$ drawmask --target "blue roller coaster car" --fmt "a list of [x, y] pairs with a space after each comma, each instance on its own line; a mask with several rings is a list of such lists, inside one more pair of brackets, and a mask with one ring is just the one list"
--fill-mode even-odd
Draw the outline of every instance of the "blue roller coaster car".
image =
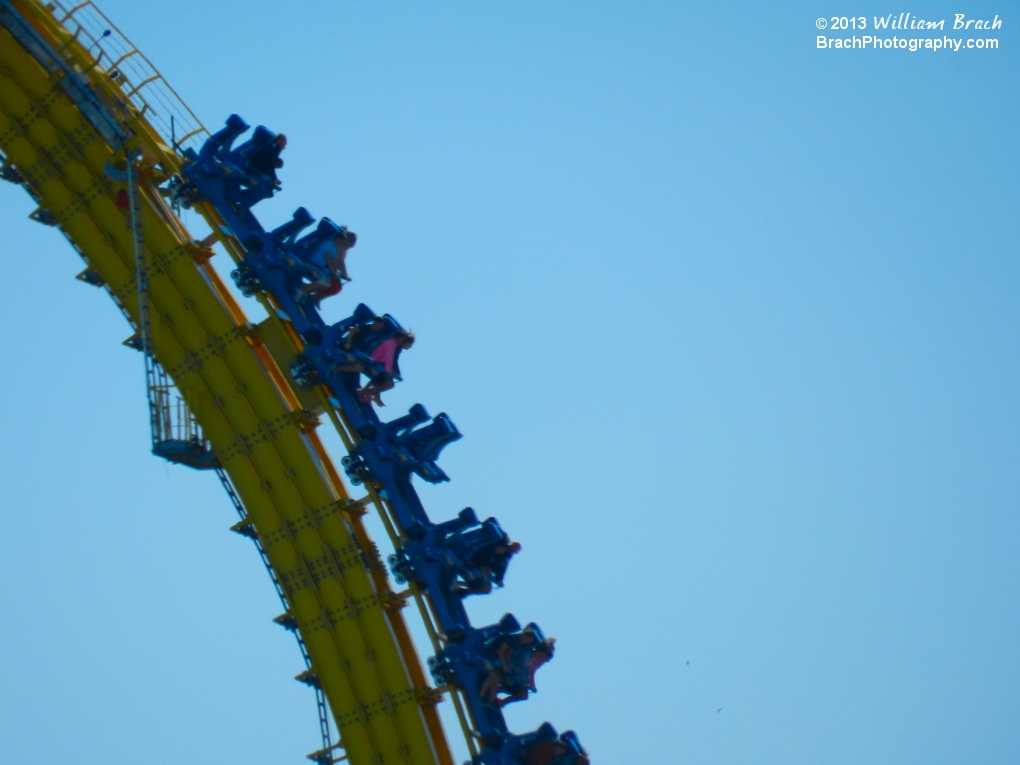
[[[306, 208], [300, 207], [293, 215], [291, 220], [269, 233], [249, 235], [243, 242], [248, 254], [232, 275], [239, 288], [247, 296], [269, 288], [278, 298], [284, 293], [297, 303], [305, 302], [301, 294], [301, 288], [307, 282], [327, 280], [332, 276], [323, 253], [336, 237], [346, 232], [346, 228], [324, 217], [320, 220], [315, 230], [299, 239], [298, 235], [316, 220]], [[321, 339], [322, 331], [320, 327], [316, 340]]]
[[250, 127], [235, 113], [229, 117], [224, 128], [211, 136], [196, 155], [189, 156], [209, 175], [219, 174], [228, 179], [225, 196], [236, 206], [249, 209], [261, 200], [271, 197], [281, 186], [275, 172], [279, 155], [286, 140], [263, 126], [256, 127], [251, 137], [236, 148], [232, 148], [234, 141]]
[[473, 508], [465, 508], [456, 519], [439, 524], [428, 524], [417, 538], [405, 544], [388, 560], [398, 583], [412, 582], [430, 594], [436, 613], [436, 618], [451, 641], [461, 639], [470, 627], [470, 622], [461, 600], [468, 594], [483, 594], [491, 591], [493, 585], [501, 586], [510, 558], [519, 549], [502, 530], [493, 517], [480, 524]]
[[[360, 362], [369, 376], [382, 371], [382, 366], [372, 359], [370, 354], [380, 343], [402, 331], [401, 325], [390, 315], [377, 316], [365, 304], [359, 304], [352, 316], [323, 329], [316, 343], [307, 348], [299, 361], [304, 363], [301, 368], [319, 375], [323, 379], [327, 379], [338, 366], [351, 365]], [[306, 373], [304, 381], [294, 378], [302, 388], [314, 384]], [[357, 385], [357, 376], [352, 373], [349, 388], [353, 396]]]
[[299, 387], [306, 389], [321, 382], [328, 383], [338, 398], [354, 429], [363, 439], [374, 440], [379, 432], [380, 422], [370, 403], [359, 398], [360, 375], [364, 374], [371, 380], [380, 380], [387, 376], [395, 382], [402, 379], [399, 367], [399, 350], [395, 355], [391, 371], [387, 372], [384, 365], [370, 356], [379, 344], [403, 331], [401, 325], [389, 314], [378, 316], [367, 305], [359, 304], [352, 315], [330, 326], [324, 326], [316, 333], [305, 331], [305, 338], [308, 343], [303, 353], [295, 359], [290, 368], [291, 376]]
[[478, 692], [482, 685], [496, 667], [498, 660], [492, 648], [494, 641], [520, 633], [520, 624], [512, 614], [507, 614], [496, 624], [481, 628], [469, 628], [458, 641], [450, 641], [442, 651], [428, 661], [429, 668], [437, 685], [454, 685], [464, 690], [479, 732], [487, 746], [498, 748], [509, 734], [501, 711], [497, 706], [483, 702]]
[[345, 382], [349, 383], [348, 388], [354, 393], [358, 385], [361, 373], [371, 379], [376, 379], [387, 373], [394, 381], [402, 381], [398, 362], [399, 352], [395, 358], [392, 369], [388, 374], [383, 365], [371, 357], [372, 352], [383, 342], [404, 331], [400, 324], [390, 315], [376, 316], [362, 303], [357, 309], [364, 309], [360, 319], [345, 326], [338, 337], [339, 354], [331, 372], [338, 367], [360, 365], [363, 371], [356, 374], [347, 372]]
[[440, 453], [449, 444], [460, 439], [462, 435], [446, 414], [442, 413], [433, 418], [431, 423], [422, 427], [417, 427], [429, 420], [429, 414], [423, 405], [417, 404], [410, 409], [408, 414], [388, 423], [381, 424], [373, 440], [362, 440], [357, 448], [369, 462], [373, 457], [393, 463], [404, 469], [415, 473], [427, 482], [438, 483], [449, 481], [449, 477], [436, 463]]
[[[495, 518], [491, 517], [480, 523], [473, 517], [474, 527], [461, 529], [444, 537], [442, 544], [452, 559], [464, 562], [455, 570], [464, 587], [455, 587], [455, 591], [462, 596], [470, 594], [485, 594], [491, 591], [492, 586], [501, 587], [511, 558], [520, 548], [519, 543], [512, 542]], [[460, 519], [466, 520], [464, 510]]]
[[[483, 740], [488, 747], [499, 748], [509, 734], [501, 710], [505, 704], [526, 699], [529, 693], [537, 691], [533, 681], [534, 671], [552, 657], [554, 640], [545, 638], [537, 624], [531, 623], [521, 630], [518, 620], [507, 613], [497, 624], [481, 628], [470, 628], [460, 640], [452, 640], [434, 657], [429, 660], [429, 666], [437, 685], [454, 685], [463, 689]], [[502, 693], [508, 694], [504, 699], [498, 696]]]
[[519, 549], [519, 544], [513, 543], [495, 518], [491, 517], [480, 523], [473, 508], [464, 508], [456, 519], [431, 526], [420, 541], [407, 543], [391, 560], [395, 575], [401, 583], [411, 577], [424, 584], [426, 580], [436, 579], [441, 591], [463, 597], [470, 594], [487, 594], [494, 586], [501, 587], [510, 559]]
[[187, 148], [183, 153], [188, 161], [181, 170], [185, 180], [203, 197], [214, 203], [222, 214], [224, 201], [239, 219], [225, 221], [239, 238], [244, 240], [249, 232], [261, 233], [261, 228], [250, 212], [250, 208], [260, 201], [270, 197], [281, 187], [275, 171], [285, 139], [262, 126], [257, 127], [249, 139], [236, 148], [232, 148], [233, 142], [250, 127], [236, 114], [229, 117], [224, 128], [211, 136], [198, 152]]

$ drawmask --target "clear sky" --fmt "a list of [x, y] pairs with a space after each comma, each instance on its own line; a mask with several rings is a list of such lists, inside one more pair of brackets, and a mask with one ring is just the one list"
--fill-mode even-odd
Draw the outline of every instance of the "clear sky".
[[[350, 226], [360, 237], [347, 262], [355, 281], [325, 307], [336, 320], [362, 301], [415, 329], [420, 342], [401, 360], [406, 379], [387, 399], [393, 417], [415, 402], [449, 414], [466, 436], [440, 459], [453, 483], [422, 491], [432, 517], [445, 520], [466, 504], [497, 517], [524, 546], [501, 593], [468, 603], [477, 624], [511, 611], [559, 638], [556, 659], [539, 672], [540, 694], [507, 710], [511, 727], [523, 732], [546, 720], [578, 731], [596, 763], [988, 765], [1020, 762], [1018, 387], [1018, 14], [1015, 2], [923, 3], [925, 18], [1002, 18], [998, 51], [817, 50], [816, 19], [842, 13], [898, 16], [903, 4], [604, 2], [248, 2], [103, 0], [101, 6], [148, 55], [205, 123], [214, 130], [231, 111], [289, 135], [282, 195], [255, 210], [268, 227], [300, 205]], [[312, 692], [290, 679], [303, 668], [292, 638], [270, 621], [279, 606], [249, 542], [228, 532], [233, 512], [213, 477], [166, 465], [148, 454], [141, 357], [119, 345], [131, 332], [105, 295], [72, 279], [81, 262], [56, 232], [27, 220], [33, 204], [18, 188], [0, 183], [0, 256], [4, 265], [0, 429], [0, 763], [26, 763], [67, 756], [79, 765], [275, 765], [299, 762], [318, 745]], [[970, 37], [950, 30], [907, 36]]]

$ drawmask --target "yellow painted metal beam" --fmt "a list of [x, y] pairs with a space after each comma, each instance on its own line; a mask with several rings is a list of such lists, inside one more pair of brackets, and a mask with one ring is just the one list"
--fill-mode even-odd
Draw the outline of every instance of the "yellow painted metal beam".
[[[452, 758], [435, 707], [436, 696], [429, 686], [379, 555], [361, 523], [362, 507], [351, 501], [308, 416], [261, 339], [208, 263], [209, 251], [195, 243], [154, 187], [166, 176], [167, 146], [125, 99], [120, 103], [124, 126], [143, 149], [142, 222], [149, 276], [154, 351], [196, 416], [238, 492], [284, 590], [339, 729], [346, 754], [352, 764], [452, 765]], [[137, 297], [131, 234], [126, 210], [117, 206], [117, 194], [124, 186], [105, 175], [105, 164], [123, 162], [125, 154], [106, 143], [51, 74], [6, 30], [0, 27], [0, 148], [119, 303], [137, 325]], [[58, 51], [62, 46], [71, 61], [86, 50], [62, 30], [47, 9], [37, 2], [24, 0], [17, 7]], [[118, 88], [100, 66], [87, 71], [99, 93]]]

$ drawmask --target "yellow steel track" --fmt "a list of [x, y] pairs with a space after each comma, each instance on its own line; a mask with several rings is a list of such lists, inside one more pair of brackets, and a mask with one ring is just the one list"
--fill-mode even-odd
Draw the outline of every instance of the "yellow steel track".
[[[241, 498], [283, 588], [339, 730], [346, 755], [353, 764], [452, 765], [452, 757], [436, 711], [436, 692], [430, 689], [399, 608], [405, 603], [390, 590], [384, 567], [361, 522], [362, 506], [352, 501], [314, 430], [318, 420], [302, 407], [278, 365], [208, 262], [212, 252], [195, 242], [156, 189], [178, 167], [176, 155], [121, 88], [45, 6], [33, 0], [17, 0], [12, 4], [41, 36], [84, 77], [131, 137], [125, 146], [141, 149], [142, 228], [148, 266], [154, 352], [192, 409]], [[117, 204], [117, 193], [125, 187], [106, 173], [107, 163], [124, 165], [125, 148], [110, 145], [60, 84], [62, 74], [49, 71], [18, 40], [0, 25], [0, 149], [33, 196], [45, 208], [137, 326], [138, 306], [132, 236], [127, 211]]]

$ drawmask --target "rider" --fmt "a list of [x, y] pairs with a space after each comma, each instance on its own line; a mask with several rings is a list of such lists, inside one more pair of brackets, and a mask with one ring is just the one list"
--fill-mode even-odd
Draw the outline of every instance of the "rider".
[[471, 594], [485, 594], [490, 593], [494, 582], [497, 586], [502, 586], [502, 580], [507, 568], [510, 558], [522, 549], [521, 543], [516, 541], [509, 541], [508, 536], [492, 545], [484, 547], [470, 556], [466, 562], [471, 567], [478, 570], [482, 576], [455, 584], [452, 590], [455, 594], [463, 596]]
[[274, 135], [256, 148], [251, 153], [244, 162], [245, 168], [251, 170], [256, 174], [262, 176], [268, 183], [256, 182], [252, 187], [242, 189], [239, 196], [239, 203], [248, 209], [260, 201], [271, 197], [274, 192], [281, 189], [282, 185], [276, 174], [276, 170], [283, 167], [283, 161], [279, 156], [287, 144], [286, 134], [279, 133]]
[[590, 761], [586, 753], [575, 753], [569, 760], [561, 759], [570, 755], [571, 750], [565, 742], [559, 739], [549, 741], [541, 741], [534, 744], [523, 754], [519, 756], [519, 760], [525, 765], [555, 765], [562, 762], [572, 765], [589, 765]]
[[271, 178], [275, 186], [279, 185], [275, 170], [283, 167], [283, 161], [280, 157], [280, 153], [284, 150], [287, 144], [287, 138], [285, 134], [279, 133], [252, 152], [247, 163], [249, 167]]
[[[382, 341], [370, 354], [370, 358], [382, 367], [382, 371], [370, 378], [369, 383], [357, 390], [358, 398], [365, 403], [373, 401], [379, 406], [384, 406], [380, 394], [395, 387], [395, 378], [401, 378], [398, 362], [400, 353], [413, 347], [415, 340], [415, 333], [399, 329], [393, 336]], [[360, 360], [352, 363], [340, 363], [332, 368], [331, 373], [351, 373], [358, 374], [367, 373], [365, 364]], [[350, 350], [360, 329], [356, 326], [350, 329], [343, 348]], [[377, 331], [376, 327], [382, 328], [382, 321], [378, 319], [369, 327], [373, 331]]]
[[319, 245], [308, 258], [308, 262], [315, 268], [316, 278], [300, 288], [299, 301], [317, 304], [327, 297], [338, 294], [342, 288], [343, 282], [351, 281], [346, 269], [346, 254], [357, 243], [357, 235], [343, 227], [337, 235]]
[[[529, 626], [516, 635], [501, 636], [495, 650], [496, 662], [479, 688], [479, 696], [484, 703], [499, 707], [518, 701], [526, 699], [530, 691], [537, 692], [534, 678], [536, 671], [553, 657], [555, 650], [555, 638], [548, 637], [540, 640], [534, 629]], [[500, 693], [507, 693], [506, 697], [500, 698]]]
[[395, 378], [401, 378], [398, 362], [399, 356], [402, 350], [408, 350], [414, 345], [415, 337], [413, 332], [399, 330], [394, 336], [383, 341], [371, 353], [371, 359], [382, 365], [384, 372], [370, 379], [369, 383], [358, 390], [359, 399], [365, 403], [373, 401], [379, 406], [384, 406], [380, 394], [395, 387]]

